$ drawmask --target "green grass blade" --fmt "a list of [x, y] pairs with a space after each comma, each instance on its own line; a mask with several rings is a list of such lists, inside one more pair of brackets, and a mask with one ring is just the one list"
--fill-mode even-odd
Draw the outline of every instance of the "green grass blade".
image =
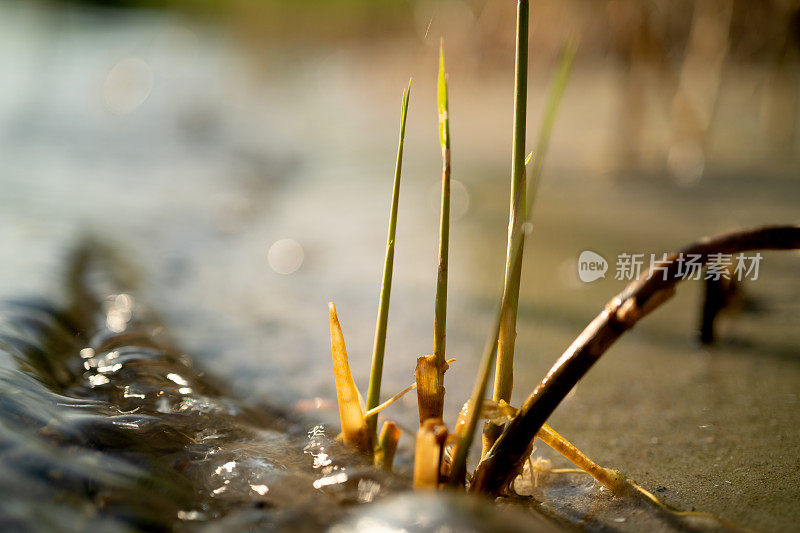
[[[408, 107], [411, 89], [411, 80], [404, 91], [401, 110], [401, 121], [393, 188], [392, 200], [390, 212], [385, 259], [374, 342], [372, 363], [367, 398], [367, 410], [377, 407], [380, 400], [380, 392], [384, 359], [393, 270], [396, 231], [405, 133]], [[367, 428], [376, 443], [377, 414], [367, 417]]]
[[[478, 374], [470, 400], [470, 410], [466, 420], [465, 427], [456, 444], [449, 482], [454, 485], [463, 483], [466, 471], [466, 461], [480, 414], [480, 408], [475, 408], [482, 403], [486, 390], [502, 320], [502, 311], [508, 304], [510, 278], [506, 278], [503, 289], [501, 302], [496, 311], [489, 339], [484, 347]], [[550, 90], [537, 142], [538, 153], [534, 154], [534, 159], [543, 159], [549, 143], [550, 136], [559, 105], [565, 91], [577, 48], [576, 43], [572, 42], [562, 52], [557, 72]], [[521, 231], [513, 236], [510, 251], [510, 263], [515, 270], [521, 262], [522, 250], [525, 234]], [[528, 191], [527, 196], [530, 200], [525, 210], [525, 221], [530, 218], [533, 194]], [[514, 201], [518, 204], [522, 201], [523, 191], [519, 191]], [[542, 172], [540, 166], [538, 172]]]
[[[516, 322], [521, 274], [521, 260], [517, 268], [513, 268], [511, 255], [513, 236], [522, 230], [523, 217], [526, 207], [525, 147], [526, 141], [529, 13], [529, 5], [527, 1], [519, 1], [518, 6], [516, 34], [514, 124], [513, 128], [511, 184], [507, 254], [505, 272], [508, 290], [507, 305], [502, 309], [501, 324], [498, 337], [497, 358], [493, 399], [510, 401], [513, 385], [513, 364], [516, 335]], [[491, 446], [500, 433], [500, 426], [488, 423], [484, 431], [484, 452]], [[520, 250], [520, 257], [523, 253], [523, 246]], [[520, 194], [520, 202], [515, 201]]]
[[447, 367], [445, 355], [448, 265], [450, 219], [450, 150], [449, 117], [447, 89], [447, 79], [444, 60], [444, 45], [442, 40], [440, 47], [440, 57], [437, 90], [437, 100], [440, 140], [442, 155], [442, 186], [438, 265], [435, 300], [434, 323], [434, 338], [433, 355], [418, 357], [415, 371], [420, 425], [429, 418], [442, 419], [444, 396], [444, 373]]
[[439, 127], [443, 166], [442, 171], [442, 186], [439, 251], [438, 271], [435, 302], [434, 347], [433, 353], [437, 367], [444, 368], [445, 359], [447, 293], [450, 217], [450, 145], [449, 116], [447, 86], [447, 78], [444, 59], [444, 45], [442, 40], [440, 47], [440, 56], [437, 97], [439, 121]]
[[505, 297], [496, 311], [492, 329], [494, 333], [487, 341], [484, 347], [478, 376], [476, 380], [470, 400], [470, 408], [463, 431], [456, 444], [450, 473], [449, 484], [456, 485], [462, 484], [466, 473], [466, 460], [479, 418], [480, 410], [479, 406], [485, 396], [487, 386], [501, 322], [501, 310], [506, 303]]
[[542, 172], [545, 159], [555, 121], [573, 66], [578, 47], [578, 40], [572, 39], [566, 44], [562, 50], [557, 69], [550, 87], [548, 99], [538, 134], [528, 185], [527, 196], [529, 204], [533, 204]]

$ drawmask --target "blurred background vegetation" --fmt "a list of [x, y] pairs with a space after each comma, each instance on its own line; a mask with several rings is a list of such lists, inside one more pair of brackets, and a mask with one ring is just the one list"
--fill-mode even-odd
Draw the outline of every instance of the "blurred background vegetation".
[[[703, 176], [710, 153], [751, 154], [746, 163], [779, 171], [793, 170], [800, 150], [798, 127], [800, 80], [800, 3], [796, 0], [749, 1], [735, 0], [537, 0], [532, 13], [532, 68], [551, 64], [567, 37], [580, 38], [579, 67], [610, 76], [619, 105], [614, 120], [605, 169], [623, 176], [639, 173], [671, 174], [677, 181], [691, 183]], [[285, 62], [288, 50], [295, 50], [297, 58], [321, 48], [345, 48], [375, 58], [375, 62], [400, 71], [428, 53], [441, 34], [446, 38], [452, 69], [460, 75], [480, 77], [509, 69], [513, 47], [514, 3], [478, 0], [104, 0], [78, 2], [121, 17], [126, 10], [170, 10], [201, 24], [224, 28], [256, 64], [264, 64], [276, 51]], [[43, 5], [57, 7], [73, 3], [53, 1]], [[744, 162], [735, 156], [729, 166]], [[732, 135], [734, 128], [747, 135]]]

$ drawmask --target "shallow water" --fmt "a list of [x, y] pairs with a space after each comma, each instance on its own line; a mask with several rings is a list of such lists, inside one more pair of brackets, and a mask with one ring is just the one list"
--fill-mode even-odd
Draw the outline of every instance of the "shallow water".
[[264, 528], [318, 530], [346, 513], [347, 503], [370, 502], [409, 484], [404, 480], [373, 469], [360, 457], [335, 442], [320, 425], [305, 433], [302, 422], [281, 418], [275, 409], [257, 408], [228, 395], [204, 373], [194, 368], [189, 357], [171, 348], [162, 330], [138, 301], [118, 283], [109, 283], [114, 272], [94, 249], [81, 250], [69, 308], [59, 310], [39, 301], [6, 302], [0, 322], [0, 356], [3, 368], [0, 390], [0, 440], [3, 444], [0, 466], [5, 472], [5, 493], [0, 514], [4, 529], [81, 530], [92, 528], [149, 530], [199, 528]]
[[[70, 252], [87, 232], [113, 243], [138, 270], [140, 296], [158, 312], [174, 343], [223, 383], [229, 398], [288, 411], [315, 407], [287, 450], [303, 450], [307, 433], [317, 422], [336, 423], [327, 334], [327, 300], [337, 303], [358, 385], [365, 386], [385, 235], [400, 88], [412, 73], [419, 88], [411, 105], [384, 389], [389, 394], [412, 381], [413, 359], [431, 349], [437, 218], [436, 195], [438, 169], [433, 99], [426, 67], [401, 56], [412, 72], [384, 72], [375, 61], [334, 49], [309, 53], [294, 65], [281, 64], [279, 51], [264, 58], [257, 77], [226, 36], [159, 13], [96, 16], [72, 9], [59, 14], [16, 3], [2, 6], [1, 116], [0, 293], [6, 296], [41, 294], [58, 307], [68, 304], [61, 274]], [[617, 344], [555, 413], [552, 425], [601, 464], [622, 470], [674, 506], [709, 511], [740, 524], [764, 530], [789, 529], [800, 519], [800, 472], [797, 467], [800, 287], [796, 254], [765, 254], [761, 280], [745, 286], [758, 311], [723, 318], [720, 345], [702, 350], [692, 345], [700, 288], [688, 283], [673, 301]], [[796, 222], [800, 190], [794, 174], [783, 169], [718, 165], [692, 187], [656, 179], [615, 183], [593, 165], [596, 139], [614, 115], [609, 99], [614, 73], [578, 70], [573, 81], [594, 98], [568, 92], [538, 203], [525, 268], [514, 404], [518, 403], [622, 283], [609, 278], [587, 285], [577, 282], [573, 266], [581, 250], [592, 249], [609, 258], [620, 252], [664, 253], [704, 235], [754, 223]], [[452, 235], [448, 351], [458, 361], [448, 373], [448, 412], [451, 420], [468, 394], [502, 275], [507, 201], [507, 138], [482, 132], [506, 132], [511, 100], [492, 83], [460, 78], [456, 69], [452, 75], [455, 176], [461, 184]], [[569, 496], [553, 491], [557, 513], [581, 520], [603, 496], [582, 478], [569, 476], [562, 482], [578, 491]], [[642, 528], [631, 513], [613, 514], [616, 503], [609, 501], [597, 524], [622, 530]], [[120, 101], [107, 83], [116, 67], [138, 79]], [[416, 410], [411, 400], [393, 407], [392, 417], [412, 426]], [[283, 437], [267, 434], [253, 455], [264, 458]], [[284, 274], [300, 261], [292, 244], [269, 251], [281, 239], [292, 239], [303, 253], [298, 270]], [[538, 109], [545, 83], [533, 81], [531, 109]], [[194, 475], [205, 483], [221, 465], [198, 467]], [[400, 442], [407, 455], [410, 438]]]

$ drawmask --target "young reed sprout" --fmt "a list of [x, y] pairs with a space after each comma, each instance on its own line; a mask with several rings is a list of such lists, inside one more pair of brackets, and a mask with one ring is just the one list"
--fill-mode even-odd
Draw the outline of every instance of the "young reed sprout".
[[[521, 273], [521, 259], [514, 269], [511, 255], [514, 236], [522, 231], [523, 214], [526, 210], [526, 196], [525, 155], [526, 133], [529, 5], [527, 0], [518, 1], [516, 33], [514, 108], [512, 152], [510, 206], [505, 276], [508, 292], [506, 305], [501, 311], [501, 325], [498, 336], [496, 369], [493, 400], [510, 402], [513, 385], [513, 364], [516, 335], [516, 321]], [[484, 453], [490, 448], [502, 430], [501, 426], [488, 422], [484, 428], [483, 445]], [[520, 258], [523, 254], [524, 242], [520, 246]]]
[[[508, 245], [505, 276], [509, 281], [508, 305], [503, 309], [497, 347], [497, 357], [493, 400], [510, 402], [513, 385], [513, 368], [516, 334], [516, 324], [521, 276], [521, 260], [512, 269], [511, 253], [513, 237], [523, 230], [523, 224], [530, 216], [541, 175], [544, 161], [559, 105], [564, 93], [577, 50], [577, 43], [571, 40], [563, 50], [550, 92], [551, 98], [546, 107], [538, 135], [530, 179], [526, 179], [526, 166], [531, 159], [532, 153], [518, 166], [518, 162], [523, 158], [524, 143], [516, 142], [525, 135], [525, 112], [517, 113], [520, 108], [525, 109], [524, 91], [517, 90], [515, 108], [514, 149], [512, 167], [512, 199], [509, 220]], [[521, 42], [527, 47], [527, 32], [521, 33], [518, 26], [517, 80], [526, 79], [527, 52], [520, 52]], [[484, 432], [482, 457], [486, 454], [502, 431], [502, 426], [487, 422]], [[519, 190], [521, 195], [520, 203], [512, 201]], [[523, 256], [524, 237], [519, 252]], [[526, 83], [517, 81], [517, 87]], [[518, 179], [518, 168], [522, 172]], [[524, 61], [525, 67], [519, 68]], [[527, 217], [521, 216], [527, 211]]]
[[[466, 461], [480, 415], [481, 408], [474, 408], [481, 405], [484, 398], [502, 323], [503, 311], [509, 304], [512, 277], [506, 277], [502, 293], [501, 301], [496, 311], [490, 335], [484, 347], [478, 374], [470, 400], [470, 409], [462, 432], [455, 446], [449, 482], [456, 485], [464, 482], [466, 471]], [[547, 147], [553, 120], [562, 97], [575, 54], [575, 46], [569, 46], [562, 52], [556, 77], [551, 87], [539, 136], [539, 140], [546, 139], [539, 146], [541, 152], [533, 158], [543, 157]], [[524, 231], [513, 232], [508, 254], [512, 272], [520, 268], [521, 264]], [[522, 200], [524, 194], [532, 200], [533, 194], [522, 189], [517, 191], [512, 212], [519, 212]], [[532, 202], [529, 201], [524, 212], [524, 221], [529, 220]], [[520, 5], [527, 2], [520, 1]]]
[[[506, 406], [511, 394], [513, 357], [524, 233], [522, 227], [530, 215], [531, 184], [526, 181], [525, 124], [527, 90], [528, 0], [519, 0], [518, 7], [514, 126], [514, 146], [512, 152], [512, 181], [505, 278], [501, 301], [496, 313], [491, 335], [484, 348], [480, 369], [470, 400], [460, 416], [454, 432], [450, 436], [442, 420], [444, 397], [444, 375], [450, 361], [445, 359], [448, 261], [450, 220], [450, 139], [448, 97], [443, 40], [440, 49], [437, 89], [437, 104], [442, 162], [442, 184], [438, 268], [436, 287], [433, 354], [418, 358], [415, 373], [420, 423], [415, 454], [414, 486], [436, 488], [444, 479], [455, 485], [463, 483], [466, 473], [466, 458], [484, 407], [484, 400], [495, 349], [499, 355], [493, 404]], [[343, 440], [370, 454], [375, 454], [375, 463], [390, 469], [401, 431], [394, 422], [386, 422], [379, 437], [376, 432], [378, 413], [415, 386], [411, 386], [379, 405], [391, 289], [403, 150], [411, 82], [403, 95], [400, 131], [384, 268], [374, 342], [371, 372], [365, 413], [359, 402], [360, 398], [350, 371], [344, 339], [334, 305], [330, 304], [331, 345]], [[575, 50], [571, 45], [563, 55], [557, 76], [551, 92], [537, 146], [537, 160], [533, 182], [537, 181], [558, 104], [565, 87]], [[487, 433], [498, 432], [503, 421], [495, 417]]]
[[[544, 160], [560, 102], [564, 94], [577, 50], [577, 42], [573, 40], [564, 47], [550, 90], [551, 98], [547, 104], [538, 135], [534, 160], [531, 170], [530, 179], [526, 179], [525, 168], [531, 155], [518, 167], [517, 162], [524, 152], [518, 152], [517, 140], [525, 135], [525, 113], [517, 114], [517, 110], [525, 105], [519, 103], [520, 96], [524, 102], [524, 93], [517, 90], [515, 104], [514, 152], [512, 159], [512, 200], [509, 218], [509, 227], [506, 269], [506, 279], [510, 277], [508, 306], [502, 310], [501, 327], [498, 339], [494, 394], [492, 399], [510, 401], [513, 384], [513, 364], [516, 335], [516, 322], [521, 274], [521, 261], [516, 269], [511, 270], [511, 244], [515, 233], [522, 231], [522, 225], [530, 214], [524, 219], [520, 216], [522, 212], [529, 211], [527, 205], [533, 206], [536, 193], [540, 179]], [[522, 34], [520, 29], [522, 17], [518, 20], [517, 81], [516, 85], [518, 90], [521, 76], [526, 80], [527, 60], [527, 13], [525, 13], [525, 30]], [[482, 458], [486, 454], [502, 431], [502, 427], [488, 422], [484, 428]], [[515, 211], [513, 200], [521, 189], [520, 211]], [[522, 173], [521, 178], [517, 179], [516, 169], [521, 167]], [[525, 52], [520, 52], [520, 47], [524, 40]], [[519, 250], [522, 255], [524, 247], [524, 241]], [[521, 68], [520, 64], [524, 59], [525, 67]], [[520, 2], [520, 10], [525, 2]]]
[[450, 143], [449, 114], [447, 80], [447, 76], [445, 68], [444, 41], [441, 39], [437, 91], [437, 100], [440, 143], [442, 155], [442, 186], [438, 270], [435, 304], [434, 355], [437, 366], [441, 369], [445, 364], [447, 289], [450, 219], [451, 148]]
[[434, 335], [433, 355], [419, 357], [415, 373], [418, 386], [417, 391], [420, 426], [428, 418], [442, 419], [445, 392], [443, 381], [447, 365], [445, 357], [448, 265], [450, 215], [450, 141], [447, 81], [444, 58], [444, 44], [442, 39], [440, 46], [440, 56], [437, 89], [437, 102], [439, 122], [439, 133], [442, 156], [442, 186], [438, 266], [435, 302]]
[[382, 427], [379, 438], [379, 442], [376, 453], [375, 460], [376, 465], [380, 466], [387, 470], [391, 470], [399, 439], [402, 432], [394, 422], [386, 421]]
[[343, 441], [356, 447], [366, 453], [372, 454], [372, 440], [368, 431], [359, 400], [359, 394], [353, 379], [350, 368], [343, 335], [334, 304], [330, 301], [329, 306], [331, 346], [334, 375]]
[[[372, 361], [366, 406], [367, 410], [374, 410], [379, 404], [389, 311], [392, 280], [399, 196], [407, 113], [411, 89], [411, 80], [404, 91], [401, 109], [401, 120], [391, 205], [384, 267], [380, 295], [374, 342]], [[374, 441], [376, 437], [377, 419], [377, 413], [367, 416], [366, 420], [369, 433]]]

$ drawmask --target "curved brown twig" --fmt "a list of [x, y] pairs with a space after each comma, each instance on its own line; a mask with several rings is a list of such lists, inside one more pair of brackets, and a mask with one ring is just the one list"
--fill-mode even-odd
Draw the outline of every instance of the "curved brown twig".
[[659, 272], [651, 277], [649, 273], [641, 279], [633, 282], [607, 304], [604, 310], [591, 322], [557, 361], [541, 382], [526, 400], [477, 468], [471, 486], [470, 490], [497, 495], [509, 484], [520, 470], [528, 452], [530, 444], [543, 424], [568, 393], [607, 349], [625, 332], [633, 327], [640, 319], [666, 301], [675, 292], [675, 286], [680, 280], [678, 256], [692, 254], [701, 255], [700, 263], [708, 264], [710, 254], [728, 254], [757, 250], [783, 250], [800, 248], [800, 226], [769, 226], [743, 230], [701, 240], [667, 257], [666, 274]]

